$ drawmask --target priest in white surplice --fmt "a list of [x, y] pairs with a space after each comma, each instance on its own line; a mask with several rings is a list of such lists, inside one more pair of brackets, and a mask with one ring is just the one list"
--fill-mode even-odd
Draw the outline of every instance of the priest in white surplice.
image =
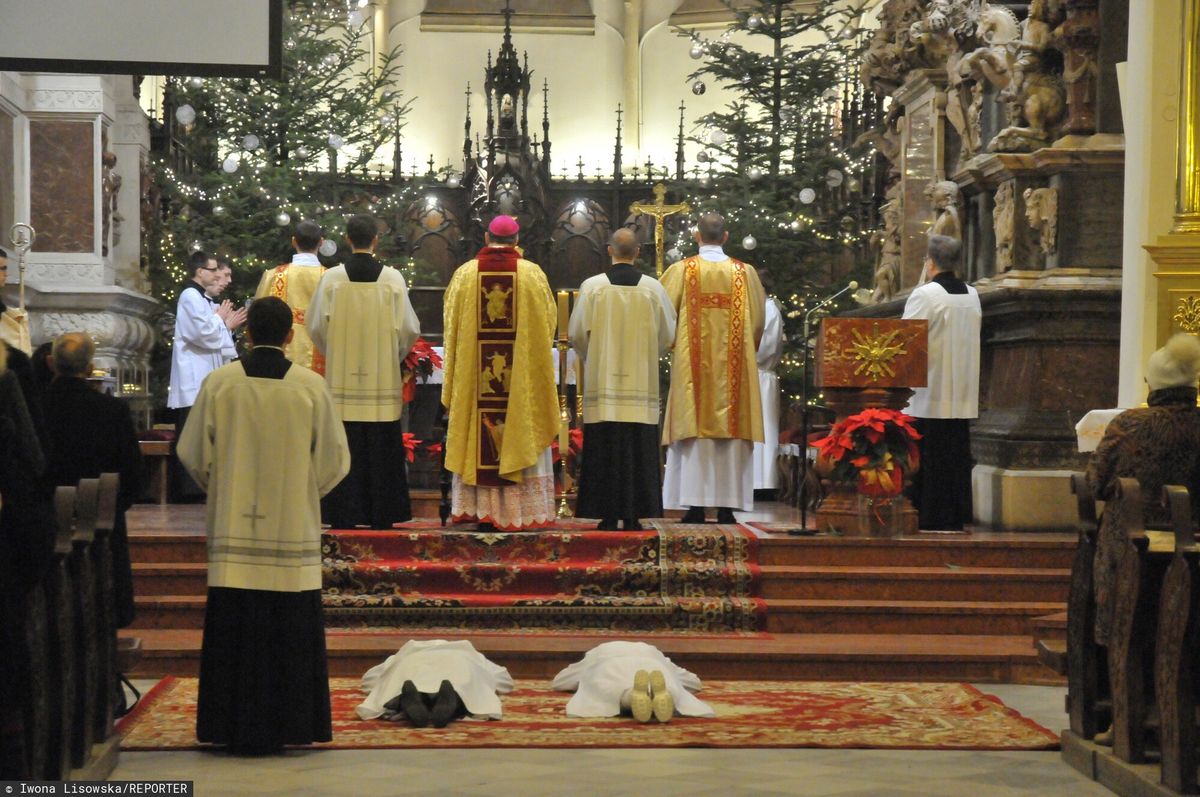
[[199, 393], [177, 449], [181, 460], [198, 483], [207, 490], [208, 584], [199, 686], [197, 739], [249, 754], [277, 751], [284, 745], [329, 741], [332, 733], [321, 599], [321, 537], [319, 498], [333, 488], [350, 469], [344, 432], [323, 379], [306, 368], [292, 366], [281, 350], [291, 336], [291, 311], [282, 301], [270, 296], [255, 303], [250, 311], [248, 335], [254, 347], [245, 358], [210, 373]]
[[763, 441], [762, 409], [755, 353], [764, 329], [765, 295], [755, 268], [727, 256], [722, 248], [728, 236], [722, 215], [711, 212], [702, 214], [697, 224], [698, 255], [671, 265], [661, 280], [678, 313], [663, 443], [669, 446], [664, 481], [664, 508], [687, 509], [683, 523], [704, 523], [706, 507], [717, 507], [719, 523], [736, 523], [733, 510], [753, 510], [753, 443]]
[[977, 418], [980, 364], [981, 306], [977, 291], [955, 275], [961, 248], [960, 242], [947, 236], [929, 235], [923, 277], [929, 281], [913, 290], [906, 302], [903, 318], [928, 320], [928, 387], [915, 389], [906, 411], [917, 419], [921, 466], [914, 476], [909, 495], [919, 513], [919, 527], [924, 530], [961, 530], [972, 518], [970, 419]]
[[613, 641], [601, 644], [588, 651], [582, 660], [563, 669], [553, 680], [552, 689], [576, 692], [565, 706], [567, 715], [573, 717], [612, 717], [628, 710], [638, 721], [647, 722], [652, 716], [662, 722], [668, 721], [675, 713], [685, 716], [714, 717], [715, 711], [691, 693], [701, 691], [701, 681], [696, 675], [674, 664], [654, 646], [640, 642]]
[[763, 441], [754, 443], [754, 490], [776, 490], [779, 486], [779, 474], [776, 461], [779, 447], [780, 401], [779, 378], [776, 372], [781, 360], [783, 351], [783, 319], [778, 302], [773, 296], [766, 301], [764, 333], [757, 349], [758, 378], [762, 403]]
[[502, 719], [502, 710], [499, 695], [511, 692], [514, 686], [512, 678], [506, 669], [492, 662], [477, 651], [469, 641], [413, 640], [403, 645], [398, 652], [363, 675], [361, 689], [369, 695], [356, 709], [357, 716], [365, 720], [386, 716], [402, 715], [419, 728], [431, 723], [439, 727], [464, 713], [476, 719]]
[[419, 322], [409, 299], [406, 283], [398, 270], [384, 266], [373, 257], [380, 238], [375, 217], [357, 214], [347, 222], [347, 238], [353, 250], [347, 264], [329, 269], [320, 280], [307, 313], [306, 326], [315, 348], [325, 359], [325, 376], [344, 425], [352, 456], [351, 472], [341, 485], [323, 501], [323, 519], [335, 528], [352, 528], [361, 524], [380, 530], [411, 519], [401, 420], [403, 408], [401, 364], [420, 334]]
[[622, 228], [613, 233], [608, 249], [613, 264], [607, 272], [584, 280], [570, 320], [570, 341], [584, 362], [583, 407], [585, 454], [582, 461], [576, 516], [600, 518], [600, 530], [617, 530], [618, 519], [626, 530], [641, 530], [640, 518], [662, 517], [661, 485], [658, 434], [659, 414], [659, 359], [670, 347], [675, 337], [675, 310], [668, 295], [659, 282], [633, 267], [640, 247], [633, 231]]

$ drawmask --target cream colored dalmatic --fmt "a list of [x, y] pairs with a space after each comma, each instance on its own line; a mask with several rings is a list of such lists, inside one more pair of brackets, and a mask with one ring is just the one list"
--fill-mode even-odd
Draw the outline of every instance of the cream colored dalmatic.
[[290, 592], [321, 589], [321, 534], [319, 498], [329, 492], [349, 472], [350, 458], [344, 430], [322, 377], [305, 368], [294, 365], [282, 379], [248, 377], [240, 362], [213, 371], [204, 382], [178, 444], [178, 456], [193, 478], [207, 491], [208, 586]]
[[[404, 278], [394, 269], [385, 266], [375, 282], [351, 282], [343, 265], [324, 273], [308, 311], [306, 325], [313, 342], [326, 359], [326, 376], [341, 420], [355, 422], [387, 422], [399, 419], [403, 411], [401, 362], [420, 335], [419, 322], [410, 302]], [[388, 330], [386, 337], [374, 333], [380, 329]]]

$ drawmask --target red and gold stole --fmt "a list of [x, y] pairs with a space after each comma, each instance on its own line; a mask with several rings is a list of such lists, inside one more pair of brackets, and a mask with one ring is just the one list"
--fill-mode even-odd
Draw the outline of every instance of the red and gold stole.
[[[281, 299], [287, 304], [287, 288], [289, 263], [277, 266], [274, 270], [271, 286], [271, 295]], [[325, 375], [325, 358], [316, 348], [312, 346], [312, 360], [311, 369], [318, 374]], [[292, 307], [293, 325], [298, 325], [302, 327], [305, 325], [305, 310]], [[326, 270], [323, 266], [321, 271], [322, 275]]]
[[513, 483], [499, 476], [500, 460], [514, 360], [518, 318], [518, 252], [512, 247], [485, 247], [477, 256], [476, 294], [478, 302], [476, 375], [477, 379], [477, 419], [478, 425], [477, 484], [483, 486], [505, 486]]
[[728, 337], [726, 341], [710, 341], [709, 352], [725, 351], [727, 359], [727, 374], [730, 393], [729, 435], [735, 438], [739, 436], [739, 406], [744, 372], [744, 346], [747, 291], [746, 266], [740, 261], [729, 257], [733, 267], [730, 292], [704, 292], [700, 273], [702, 260], [699, 256], [692, 256], [685, 263], [684, 286], [684, 301], [687, 307], [690, 362], [696, 418], [702, 424], [701, 396], [702, 386], [712, 381], [704, 373], [705, 366], [718, 361], [704, 356], [701, 331], [701, 311], [717, 310], [728, 314]]

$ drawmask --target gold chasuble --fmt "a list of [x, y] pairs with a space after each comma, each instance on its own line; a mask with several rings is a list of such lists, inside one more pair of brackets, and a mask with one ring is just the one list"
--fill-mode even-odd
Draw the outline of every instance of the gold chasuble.
[[755, 352], [763, 331], [765, 315], [765, 294], [754, 267], [736, 260], [712, 261], [696, 256], [671, 265], [660, 280], [678, 313], [669, 395], [663, 433], [664, 445], [691, 438], [712, 439], [739, 439], [759, 442], [763, 440], [762, 412]]
[[326, 269], [317, 261], [316, 265], [291, 263], [278, 266], [265, 272], [255, 293], [255, 299], [273, 295], [288, 304], [293, 314], [293, 340], [284, 347], [284, 352], [289, 360], [324, 375], [325, 371], [325, 357], [314, 347], [305, 325], [307, 311], [320, 280]]
[[0, 339], [12, 348], [18, 349], [27, 355], [32, 355], [32, 350], [29, 319], [27, 312], [16, 308], [9, 308], [0, 313]]
[[534, 466], [558, 433], [559, 417], [552, 348], [556, 320], [554, 300], [544, 273], [536, 264], [521, 258], [515, 247], [490, 245], [456, 271], [446, 291], [444, 309], [444, 378], [442, 402], [449, 412], [445, 467], [469, 486], [504, 487], [522, 483], [523, 471]]

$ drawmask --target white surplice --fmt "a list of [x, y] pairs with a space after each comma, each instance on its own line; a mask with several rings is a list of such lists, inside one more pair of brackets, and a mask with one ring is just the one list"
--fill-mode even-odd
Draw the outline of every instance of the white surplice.
[[211, 372], [200, 390], [178, 444], [178, 457], [192, 476], [207, 492], [208, 586], [292, 592], [321, 589], [321, 533], [319, 500], [349, 472], [350, 458], [345, 433], [322, 377], [303, 367], [290, 367], [282, 379], [248, 377], [241, 363], [233, 363]]
[[314, 345], [326, 358], [326, 375], [342, 420], [354, 422], [387, 422], [399, 419], [403, 409], [401, 364], [420, 334], [419, 321], [412, 307], [404, 279], [396, 269], [384, 266], [375, 282], [351, 282], [344, 265], [325, 271], [306, 314], [306, 327]]
[[398, 652], [366, 672], [362, 678], [361, 689], [369, 695], [356, 709], [357, 716], [365, 720], [377, 718], [384, 713], [384, 705], [402, 692], [404, 681], [412, 681], [419, 693], [437, 693], [443, 680], [449, 680], [471, 717], [482, 719], [502, 719], [502, 710], [499, 695], [512, 691], [514, 684], [508, 671], [480, 654], [469, 641], [425, 640], [411, 640], [401, 647]]
[[631, 688], [635, 674], [640, 670], [661, 671], [678, 714], [685, 716], [714, 717], [715, 713], [711, 707], [691, 694], [701, 690], [701, 681], [696, 675], [674, 664], [653, 645], [640, 642], [613, 641], [600, 644], [587, 652], [582, 660], [565, 668], [554, 678], [552, 689], [576, 692], [565, 706], [567, 715], [573, 717], [611, 717], [621, 714], [621, 695]]
[[236, 356], [236, 352], [232, 351], [232, 339], [228, 328], [197, 283], [191, 283], [181, 291], [177, 304], [171, 369], [167, 403], [168, 408], [192, 407], [202, 383], [209, 374]]
[[930, 282], [913, 290], [905, 304], [903, 319], [928, 319], [928, 387], [914, 389], [906, 411], [910, 415], [921, 418], [970, 419], [978, 417], [978, 403], [980, 360], [981, 305], [976, 289], [967, 285], [967, 294], [950, 294], [938, 282]]
[[583, 417], [586, 423], [619, 422], [658, 425], [660, 412], [659, 391], [659, 357], [671, 348], [675, 335], [675, 312], [669, 296], [658, 281], [643, 274], [636, 285], [614, 285], [605, 273], [584, 280], [570, 320], [569, 333], [572, 345], [584, 362]]
[[779, 476], [776, 461], [779, 445], [780, 405], [779, 378], [775, 371], [778, 367], [783, 354], [783, 319], [777, 300], [773, 297], [769, 297], [766, 304], [764, 333], [757, 350], [757, 360], [763, 420], [764, 442], [754, 444], [754, 489], [776, 489], [779, 485]]
[[29, 318], [27, 311], [11, 306], [0, 313], [0, 339], [11, 348], [17, 349], [28, 355], [32, 355], [32, 349]]

